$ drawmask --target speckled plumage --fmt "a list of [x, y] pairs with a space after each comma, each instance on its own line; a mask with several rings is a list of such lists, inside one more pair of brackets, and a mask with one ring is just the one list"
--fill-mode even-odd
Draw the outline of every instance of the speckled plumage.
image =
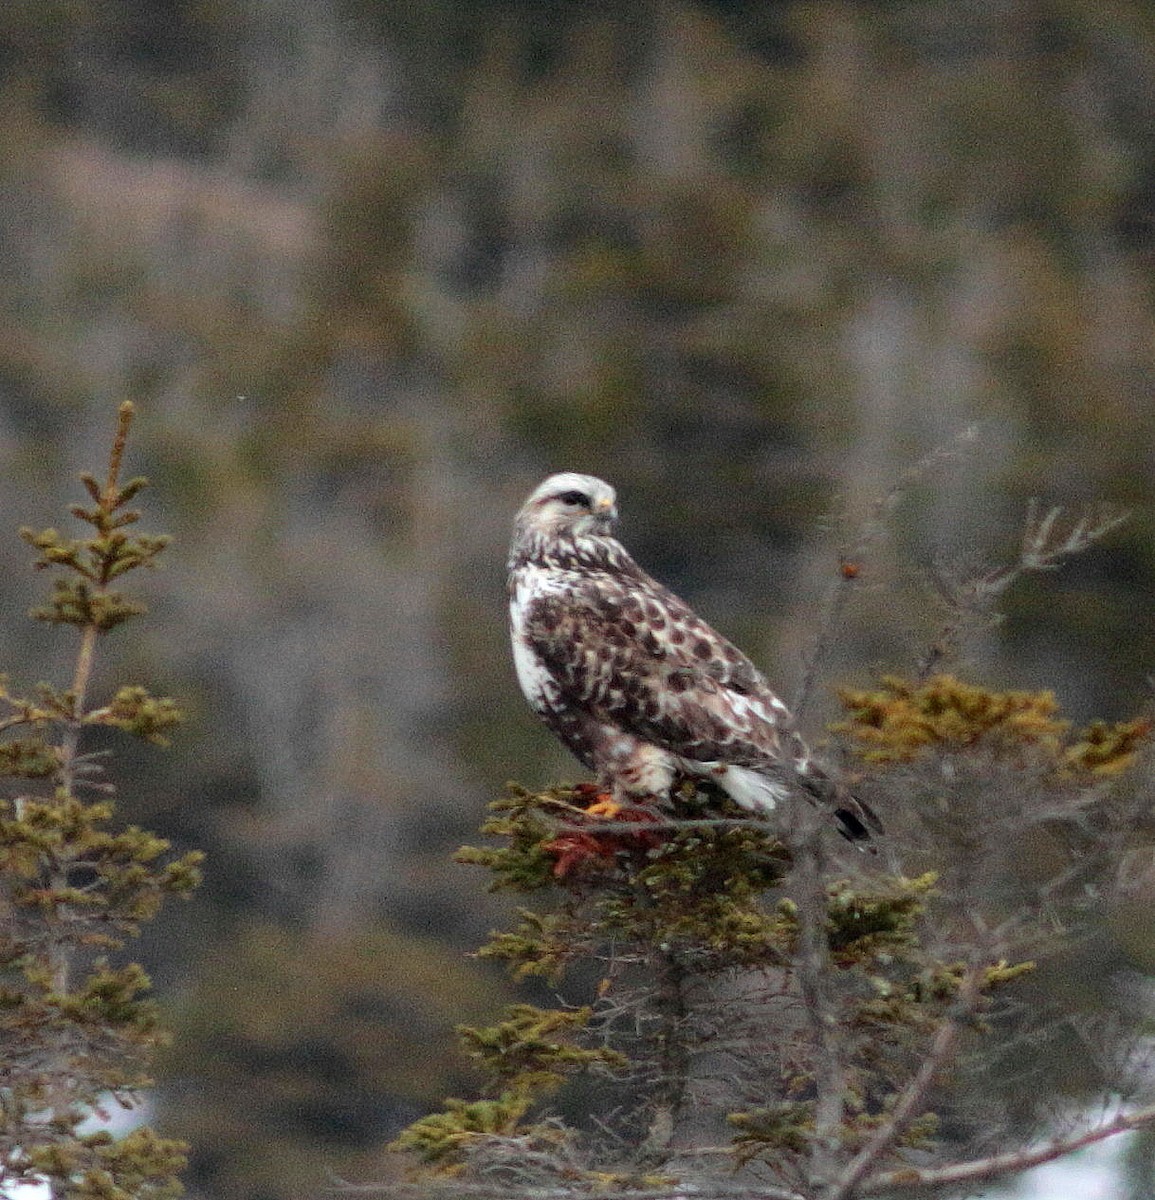
[[768, 812], [796, 785], [831, 809], [847, 836], [860, 839], [881, 828], [874, 814], [823, 773], [794, 729], [789, 711], [748, 658], [701, 619], [684, 602], [642, 570], [612, 533], [617, 517], [614, 489], [592, 476], [566, 472], [549, 478], [530, 495], [517, 516], [508, 565], [512, 643], [519, 681], [530, 705], [619, 803], [666, 795], [677, 773], [710, 777], [748, 811]]

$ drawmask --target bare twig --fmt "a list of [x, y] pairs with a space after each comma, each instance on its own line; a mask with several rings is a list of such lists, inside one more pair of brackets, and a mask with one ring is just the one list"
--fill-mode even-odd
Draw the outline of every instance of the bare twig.
[[828, 589], [814, 642], [805, 660], [803, 675], [792, 705], [796, 717], [802, 713], [812, 697], [817, 679], [828, 658], [840, 625], [841, 614], [854, 584], [860, 578], [863, 561], [885, 533], [893, 512], [910, 489], [929, 472], [955, 458], [978, 439], [978, 427], [971, 424], [946, 443], [935, 448], [907, 469], [889, 489], [874, 502], [869, 514], [854, 538], [842, 547], [838, 556], [838, 573]]
[[934, 1037], [919, 1068], [898, 1097], [886, 1122], [878, 1128], [828, 1192], [826, 1200], [845, 1200], [855, 1194], [862, 1179], [923, 1111], [931, 1088], [936, 1078], [953, 1057], [961, 1027], [973, 1014], [979, 991], [981, 968], [973, 968], [961, 983], [956, 1000]]
[[863, 1181], [858, 1194], [871, 1195], [902, 1189], [946, 1186], [992, 1179], [1005, 1175], [1015, 1174], [1063, 1157], [1085, 1147], [1121, 1134], [1155, 1125], [1155, 1105], [1150, 1105], [1125, 1114], [1121, 1114], [1105, 1124], [1079, 1134], [1051, 1139], [1040, 1146], [1023, 1148], [983, 1158], [936, 1168], [903, 1168], [874, 1175]]
[[946, 603], [950, 614], [919, 663], [916, 679], [923, 682], [946, 660], [955, 655], [968, 630], [999, 620], [994, 607], [1006, 591], [1025, 574], [1057, 569], [1065, 559], [1085, 551], [1128, 519], [1129, 513], [1107, 505], [1099, 505], [1080, 516], [1064, 531], [1059, 528], [1063, 515], [1062, 507], [1053, 506], [1040, 514], [1038, 500], [1032, 499], [1029, 504], [1018, 558], [1010, 564], [954, 580], [943, 570], [932, 578], [936, 588]]
[[1029, 504], [1021, 551], [1021, 568], [1017, 573], [1054, 569], [1065, 558], [1082, 552], [1126, 521], [1130, 514], [1106, 504], [1099, 505], [1080, 516], [1064, 536], [1055, 537], [1055, 527], [1064, 510], [1055, 505], [1039, 518], [1037, 499], [1032, 499]]

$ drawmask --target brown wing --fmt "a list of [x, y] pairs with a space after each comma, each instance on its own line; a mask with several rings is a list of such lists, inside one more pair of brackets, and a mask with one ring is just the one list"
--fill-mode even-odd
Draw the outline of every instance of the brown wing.
[[633, 565], [631, 572], [592, 572], [564, 593], [545, 594], [530, 602], [525, 636], [558, 690], [559, 706], [541, 714], [581, 760], [591, 767], [603, 724], [610, 724], [685, 759], [749, 767], [772, 775], [790, 772], [815, 802], [831, 811], [845, 836], [856, 841], [883, 830], [875, 812], [822, 770], [794, 729], [789, 712], [747, 657], [695, 614], [684, 602]]
[[565, 705], [601, 716], [644, 740], [689, 759], [763, 768], [806, 756], [805, 748], [792, 730], [788, 711], [747, 657], [717, 633], [672, 593], [635, 567], [636, 573], [591, 572], [564, 595], [547, 594], [532, 601], [525, 629], [530, 644], [556, 682]]

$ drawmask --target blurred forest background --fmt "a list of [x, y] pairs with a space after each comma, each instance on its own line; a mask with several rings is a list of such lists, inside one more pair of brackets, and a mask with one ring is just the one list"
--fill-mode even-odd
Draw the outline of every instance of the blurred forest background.
[[1029, 497], [1076, 508], [1101, 499], [1133, 509], [1129, 524], [1057, 576], [1025, 581], [1009, 596], [1010, 618], [968, 649], [965, 672], [995, 687], [1053, 687], [1072, 718], [1127, 718], [1145, 701], [1155, 653], [1155, 400], [1155, 9], [1143, 0], [615, 0], [7, 0], [0, 26], [0, 543], [0, 660], [19, 680], [45, 677], [66, 648], [21, 617], [40, 589], [15, 528], [56, 522], [76, 472], [102, 462], [119, 400], [140, 406], [129, 470], [150, 476], [146, 525], [178, 537], [151, 585], [152, 618], [101, 666], [189, 700], [194, 718], [172, 753], [118, 748], [127, 817], [211, 854], [206, 889], [165, 916], [141, 947], [178, 1035], [162, 1071], [155, 1123], [195, 1144], [191, 1194], [213, 1200], [305, 1200], [337, 1177], [384, 1178], [389, 1137], [445, 1094], [469, 1092], [449, 1031], [455, 1021], [491, 1017], [505, 983], [463, 956], [496, 918], [477, 874], [449, 861], [507, 777], [538, 785], [579, 772], [523, 708], [505, 648], [504, 552], [511, 512], [543, 474], [565, 467], [602, 474], [619, 487], [625, 540], [640, 560], [752, 653], [788, 697], [797, 684], [840, 548], [910, 463], [975, 423], [978, 441], [909, 491], [856, 593], [808, 723], [811, 734], [836, 712], [828, 684], [910, 669], [934, 631], [933, 566], [1013, 555]]

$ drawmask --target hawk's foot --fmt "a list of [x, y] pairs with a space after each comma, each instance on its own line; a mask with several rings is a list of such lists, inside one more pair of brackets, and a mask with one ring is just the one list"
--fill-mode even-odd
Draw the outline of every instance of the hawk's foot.
[[623, 810], [623, 806], [615, 801], [609, 792], [599, 790], [595, 783], [580, 783], [574, 789], [584, 799], [590, 796], [591, 800], [584, 809], [585, 815], [599, 819], [610, 821], [616, 820]]
[[[657, 831], [649, 832], [644, 827], [661, 819], [652, 809], [620, 804], [594, 783], [581, 783], [574, 788], [578, 802], [587, 802], [577, 824], [565, 826], [558, 836], [543, 845], [543, 850], [555, 859], [553, 875], [560, 879], [613, 869], [622, 854], [633, 858], [660, 843], [662, 837]], [[621, 825], [620, 830], [601, 827], [603, 823]]]

